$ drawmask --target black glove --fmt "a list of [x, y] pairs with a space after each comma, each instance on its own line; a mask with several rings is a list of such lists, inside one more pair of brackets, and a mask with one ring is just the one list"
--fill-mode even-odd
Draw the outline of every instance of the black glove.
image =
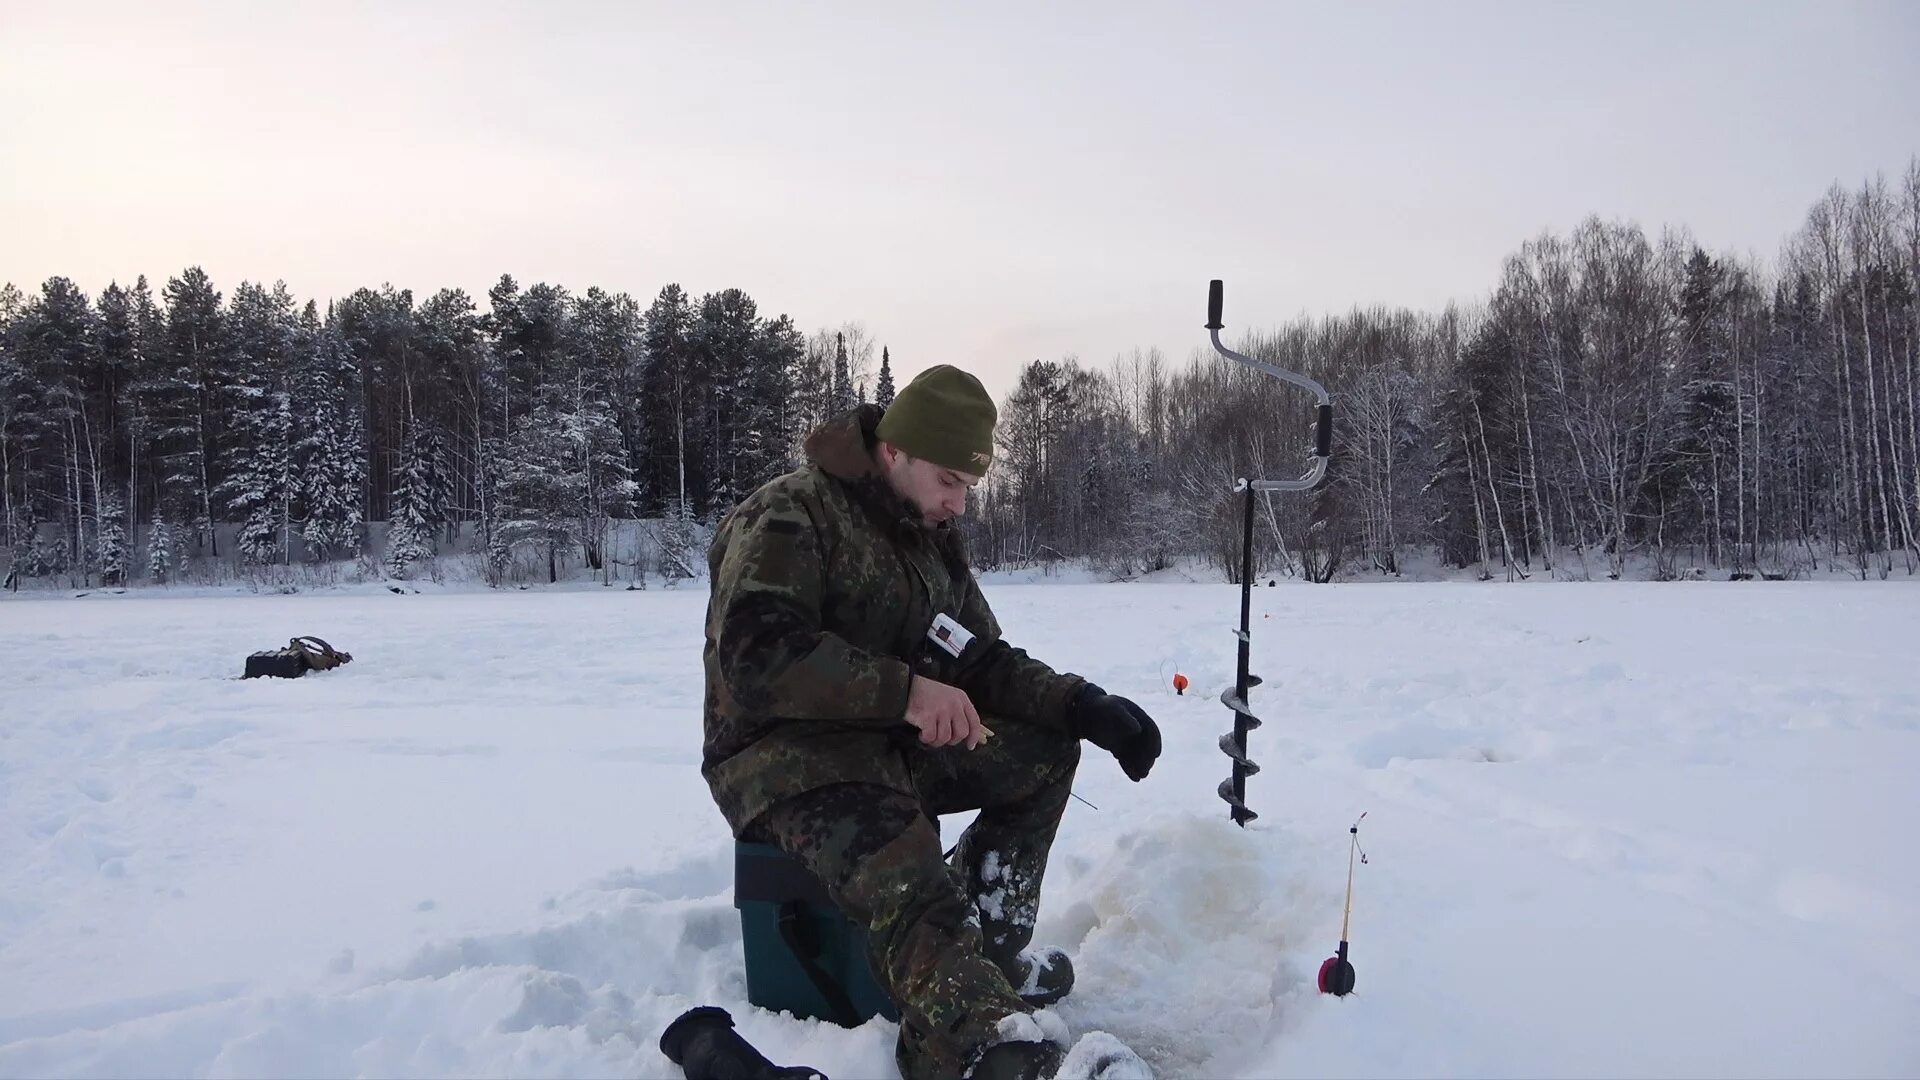
[[674, 1063], [681, 1066], [687, 1080], [827, 1080], [824, 1074], [807, 1066], [775, 1066], [734, 1030], [732, 1018], [724, 1009], [714, 1006], [701, 1006], [683, 1013], [663, 1033], [659, 1043], [661, 1051]]
[[1093, 683], [1086, 683], [1071, 699], [1067, 708], [1068, 729], [1074, 736], [1091, 742], [1112, 754], [1130, 779], [1137, 782], [1147, 775], [1162, 749], [1160, 729], [1149, 715], [1131, 700], [1109, 694]]

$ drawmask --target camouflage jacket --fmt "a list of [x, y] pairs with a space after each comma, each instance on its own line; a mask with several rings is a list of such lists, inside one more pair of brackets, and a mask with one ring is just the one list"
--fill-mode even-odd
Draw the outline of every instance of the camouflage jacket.
[[[721, 521], [708, 554], [712, 588], [706, 620], [703, 776], [736, 835], [773, 802], [829, 784], [859, 780], [913, 793], [901, 748], [918, 740], [904, 719], [911, 676], [925, 676], [963, 688], [982, 716], [1062, 728], [1067, 700], [1084, 680], [1058, 672], [1007, 644], [969, 566], [960, 534], [949, 524], [926, 530], [879, 474], [872, 450], [880, 408], [865, 405], [821, 426], [804, 443], [809, 463], [755, 490]], [[930, 641], [926, 633], [939, 613], [948, 614], [975, 636], [957, 658]]]

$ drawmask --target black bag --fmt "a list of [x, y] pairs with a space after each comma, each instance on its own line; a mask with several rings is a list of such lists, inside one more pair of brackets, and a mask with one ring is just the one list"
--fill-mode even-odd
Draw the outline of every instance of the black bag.
[[316, 637], [304, 636], [291, 639], [286, 648], [257, 652], [247, 656], [243, 678], [270, 677], [293, 678], [302, 676], [309, 670], [327, 670], [352, 661], [351, 654], [335, 650], [325, 641]]

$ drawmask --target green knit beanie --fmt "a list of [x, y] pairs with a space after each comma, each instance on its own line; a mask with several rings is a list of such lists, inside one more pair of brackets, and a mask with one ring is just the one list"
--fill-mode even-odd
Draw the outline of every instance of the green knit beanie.
[[992, 460], [997, 408], [978, 378], [950, 365], [937, 365], [920, 373], [899, 391], [877, 426], [876, 436], [916, 458], [972, 475], [985, 475]]

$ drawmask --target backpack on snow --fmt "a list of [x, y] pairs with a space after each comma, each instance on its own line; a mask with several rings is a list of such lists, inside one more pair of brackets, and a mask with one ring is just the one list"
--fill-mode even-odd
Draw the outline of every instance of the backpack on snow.
[[351, 653], [338, 651], [323, 640], [312, 636], [293, 637], [285, 648], [257, 652], [247, 657], [243, 679], [265, 676], [288, 678], [300, 677], [310, 670], [328, 670], [352, 661]]

